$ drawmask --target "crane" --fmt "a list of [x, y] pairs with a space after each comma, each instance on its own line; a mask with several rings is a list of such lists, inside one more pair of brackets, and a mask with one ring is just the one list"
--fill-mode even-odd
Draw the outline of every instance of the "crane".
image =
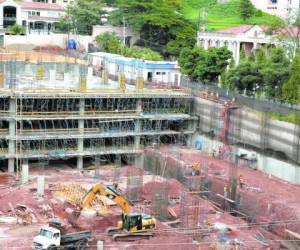
[[[107, 228], [106, 232], [110, 235], [112, 235], [114, 240], [121, 238], [136, 236], [147, 237], [154, 236], [150, 229], [154, 229], [156, 225], [156, 220], [152, 216], [142, 213], [138, 213], [132, 212], [132, 209], [128, 201], [114, 189], [108, 186], [106, 186], [100, 183], [96, 183], [85, 195], [82, 200], [80, 206], [80, 211], [84, 208], [88, 207], [93, 200], [97, 194], [104, 196], [115, 202], [122, 210], [122, 220], [118, 222], [117, 227], [113, 227]], [[120, 232], [122, 233], [116, 234], [115, 233], [122, 231]]]

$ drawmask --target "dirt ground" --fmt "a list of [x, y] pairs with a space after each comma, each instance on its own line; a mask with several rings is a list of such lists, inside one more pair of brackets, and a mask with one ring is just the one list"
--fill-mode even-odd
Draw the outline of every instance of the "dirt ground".
[[[215, 194], [219, 194], [223, 195], [224, 191], [224, 186], [229, 184], [233, 172], [237, 179], [241, 174], [244, 179], [244, 187], [237, 187], [237, 196], [239, 199], [239, 208], [244, 212], [251, 216], [252, 221], [264, 228], [268, 228], [272, 233], [283, 239], [290, 239], [285, 230], [287, 229], [299, 233], [300, 229], [300, 223], [299, 219], [300, 213], [300, 199], [299, 201], [300, 186], [292, 184], [248, 167], [242, 166], [237, 166], [224, 161], [215, 157], [210, 156], [197, 150], [193, 150], [186, 148], [176, 148], [176, 153], [174, 153], [174, 148], [166, 147], [157, 152], [150, 149], [147, 153], [159, 155], [162, 163], [174, 168], [176, 166], [180, 168], [185, 169], [193, 163], [198, 162], [204, 167], [201, 175], [211, 183], [211, 191]], [[233, 171], [234, 167], [237, 170]], [[164, 171], [167, 172], [168, 168]]]
[[[132, 166], [126, 166], [116, 169], [113, 165], [101, 167], [100, 171], [90, 170], [80, 171], [62, 164], [48, 167], [30, 167], [30, 179], [28, 184], [22, 186], [15, 178], [5, 175], [0, 175], [0, 219], [10, 217], [15, 219], [18, 206], [26, 206], [29, 212], [33, 214], [34, 220], [27, 221], [23, 220], [12, 223], [0, 223], [0, 241], [1, 249], [31, 249], [32, 239], [37, 234], [41, 226], [47, 224], [50, 218], [59, 217], [68, 232], [74, 232], [88, 229], [92, 231], [93, 239], [90, 243], [90, 249], [96, 249], [96, 241], [104, 241], [104, 249], [191, 249], [223, 249], [224, 245], [229, 249], [280, 249], [277, 236], [268, 232], [259, 226], [250, 225], [241, 219], [223, 211], [210, 201], [199, 196], [175, 179], [167, 179], [144, 172]], [[135, 191], [139, 193], [139, 201], [134, 203], [133, 210], [137, 212], [143, 212], [153, 215], [157, 221], [157, 225], [154, 231], [154, 236], [149, 239], [138, 239], [134, 241], [116, 242], [104, 232], [107, 227], [115, 226], [121, 215], [121, 209], [114, 205], [109, 205], [110, 214], [106, 216], [98, 216], [94, 218], [86, 218], [81, 215], [75, 224], [71, 225], [69, 210], [74, 209], [74, 205], [70, 204], [65, 201], [54, 196], [51, 190], [53, 184], [62, 183], [66, 185], [77, 184], [87, 189], [99, 181], [109, 186], [117, 181], [118, 191], [125, 195], [129, 191]], [[42, 198], [37, 196], [37, 178], [40, 174], [45, 176], [45, 194]], [[187, 161], [197, 160], [200, 153], [185, 149], [181, 149]], [[219, 166], [219, 160], [207, 158], [202, 158], [215, 164], [212, 171], [225, 171], [224, 164]], [[142, 178], [142, 185], [138, 187], [133, 185], [128, 186], [129, 181], [135, 178]], [[260, 173], [251, 172], [253, 176], [264, 176]], [[279, 181], [271, 179], [275, 184]], [[165, 153], [169, 151], [164, 148]]]

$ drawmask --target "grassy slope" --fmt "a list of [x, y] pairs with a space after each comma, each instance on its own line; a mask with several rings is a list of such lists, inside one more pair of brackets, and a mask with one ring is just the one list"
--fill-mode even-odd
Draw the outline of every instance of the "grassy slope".
[[249, 19], [245, 21], [240, 18], [238, 8], [239, 4], [239, 0], [232, 0], [228, 3], [224, 4], [215, 4], [216, 0], [183, 0], [183, 5], [182, 12], [187, 18], [193, 21], [197, 21], [199, 19], [199, 15], [205, 8], [208, 14], [206, 18], [207, 24], [206, 26], [207, 30], [216, 30], [223, 29], [244, 24], [265, 24], [265, 25], [278, 23], [282, 22], [279, 18], [265, 13], [260, 13], [260, 16], [256, 16]]

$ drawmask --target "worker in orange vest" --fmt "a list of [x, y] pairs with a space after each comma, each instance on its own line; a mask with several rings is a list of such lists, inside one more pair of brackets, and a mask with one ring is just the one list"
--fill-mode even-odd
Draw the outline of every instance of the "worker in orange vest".
[[243, 175], [241, 173], [239, 176], [239, 187], [242, 189], [245, 184]]

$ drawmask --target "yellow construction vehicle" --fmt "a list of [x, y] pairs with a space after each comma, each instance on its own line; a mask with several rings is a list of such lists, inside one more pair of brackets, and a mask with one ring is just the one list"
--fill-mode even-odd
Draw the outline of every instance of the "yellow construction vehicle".
[[114, 240], [116, 240], [128, 237], [135, 237], [135, 236], [148, 238], [154, 234], [151, 229], [155, 229], [156, 221], [152, 216], [142, 213], [135, 213], [131, 212], [131, 207], [128, 201], [114, 189], [108, 186], [105, 186], [100, 183], [97, 183], [89, 190], [83, 198], [81, 204], [81, 209], [88, 207], [97, 194], [104, 196], [115, 202], [122, 210], [122, 220], [118, 222], [117, 227], [111, 227], [106, 230], [108, 234], [113, 236]]

